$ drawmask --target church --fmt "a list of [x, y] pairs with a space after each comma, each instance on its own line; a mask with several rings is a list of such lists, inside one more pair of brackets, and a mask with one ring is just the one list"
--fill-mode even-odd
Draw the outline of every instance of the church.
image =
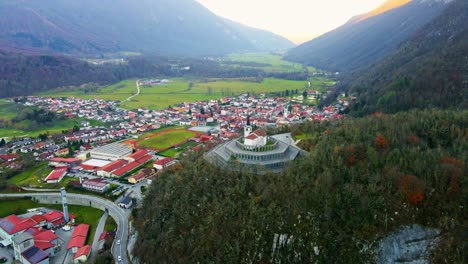
[[205, 155], [205, 159], [212, 164], [218, 166], [232, 170], [236, 170], [249, 171], [258, 174], [264, 174], [268, 172], [277, 173], [283, 171], [287, 164], [302, 157], [307, 155], [307, 152], [297, 147], [290, 133], [281, 134], [270, 136], [262, 129], [258, 129], [254, 131], [248, 122], [244, 129], [244, 136], [219, 145], [211, 150]]

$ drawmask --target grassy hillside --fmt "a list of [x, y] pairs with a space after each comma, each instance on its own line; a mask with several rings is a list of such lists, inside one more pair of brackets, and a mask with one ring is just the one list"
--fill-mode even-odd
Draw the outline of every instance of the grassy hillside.
[[[155, 258], [164, 263], [202, 262], [207, 263], [344, 263], [373, 263], [373, 252], [379, 239], [404, 225], [415, 223], [442, 229], [441, 244], [433, 253], [433, 259], [445, 259], [444, 263], [463, 263], [465, 242], [463, 235], [466, 216], [464, 208], [466, 194], [466, 150], [468, 146], [465, 129], [467, 111], [455, 112], [435, 110], [373, 116], [357, 119], [351, 118], [339, 121], [309, 123], [293, 128], [293, 135], [303, 138], [300, 145], [310, 153], [309, 157], [292, 165], [284, 173], [259, 176], [238, 172], [229, 172], [210, 165], [204, 161], [202, 155], [194, 155], [182, 160], [183, 170], [164, 173], [155, 178], [139, 212], [136, 223], [140, 236], [134, 251], [141, 261], [149, 263]], [[288, 239], [287, 246], [273, 246], [274, 239], [283, 234]]]

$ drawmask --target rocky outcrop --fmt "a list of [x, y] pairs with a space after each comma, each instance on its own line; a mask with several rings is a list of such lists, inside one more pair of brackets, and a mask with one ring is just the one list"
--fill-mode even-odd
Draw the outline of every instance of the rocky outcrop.
[[404, 227], [400, 230], [386, 237], [380, 241], [376, 258], [376, 263], [381, 264], [403, 263], [408, 264], [421, 264], [428, 263], [428, 257], [430, 249], [437, 243], [440, 234], [440, 230], [431, 228], [424, 228], [418, 225], [413, 225]]

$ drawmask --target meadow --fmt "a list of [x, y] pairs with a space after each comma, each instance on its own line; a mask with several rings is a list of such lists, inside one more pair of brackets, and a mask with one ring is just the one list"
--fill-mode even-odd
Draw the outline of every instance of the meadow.
[[45, 184], [40, 182], [46, 178], [47, 176], [53, 169], [48, 166], [47, 162], [44, 162], [33, 168], [29, 169], [28, 169], [8, 180], [8, 184], [21, 186], [28, 185], [36, 186], [41, 185], [47, 185]]
[[[76, 125], [80, 125], [81, 121], [86, 119], [76, 118], [78, 119], [72, 119], [54, 120], [51, 124], [47, 125], [40, 125], [33, 129], [29, 129], [29, 121], [24, 121], [17, 123], [13, 124], [6, 128], [0, 128], [0, 137], [19, 137], [23, 136], [36, 137], [42, 134], [49, 134], [49, 135], [61, 133], [64, 130], [68, 130], [72, 128]], [[105, 125], [101, 122], [91, 120], [87, 120], [93, 125]]]
[[[264, 64], [269, 64], [266, 66], [249, 66], [249, 67], [262, 69], [268, 73], [291, 72], [299, 72], [303, 71], [303, 65], [296, 63], [283, 60], [281, 56], [273, 54], [257, 52], [258, 53], [248, 53], [230, 54], [224, 58], [232, 62], [239, 62], [246, 63], [250, 62]], [[317, 70], [313, 67], [308, 66], [307, 68], [309, 72], [313, 72]], [[237, 67], [246, 67], [239, 64], [229, 64], [229, 66]], [[225, 66], [228, 66], [226, 63]]]
[[196, 132], [191, 131], [181, 128], [179, 129], [174, 129], [168, 130], [151, 135], [143, 138], [138, 142], [138, 146], [145, 147], [157, 150], [164, 150], [176, 145], [180, 144], [186, 141], [191, 138], [196, 136]]

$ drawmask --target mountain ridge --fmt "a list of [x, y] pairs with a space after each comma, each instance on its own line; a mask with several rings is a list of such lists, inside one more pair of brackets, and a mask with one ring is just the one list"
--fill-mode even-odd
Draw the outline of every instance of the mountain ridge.
[[443, 108], [468, 108], [468, 37], [468, 24], [468, 2], [459, 0], [452, 2], [442, 14], [417, 32], [396, 51], [371, 67], [354, 73], [347, 77], [350, 79], [343, 84], [351, 94], [355, 94], [358, 98], [352, 109], [358, 114], [368, 114], [376, 111], [391, 113], [416, 108], [438, 107]]
[[446, 7], [447, 0], [414, 0], [406, 4], [378, 15], [371, 17], [356, 23], [362, 16], [356, 16], [343, 25], [321, 36], [303, 44], [291, 50], [286, 54], [285, 58], [289, 60], [301, 63], [305, 63], [319, 68], [332, 71], [349, 71], [364, 67], [371, 65], [397, 49], [401, 43], [405, 41], [418, 30], [440, 14]]
[[[239, 33], [222, 19], [194, 0], [181, 0], [177, 1], [163, 0], [154, 1], [146, 0], [131, 1], [127, 0], [83, 0], [79, 2], [68, 0], [46, 0], [40, 1], [22, 0], [20, 1], [4, 1], [0, 3], [0, 25], [3, 29], [0, 33], [0, 44], [3, 48], [15, 51], [88, 55], [97, 55], [122, 51], [130, 51], [171, 55], [202, 55], [221, 54], [246, 51], [259, 51], [263, 49], [245, 37], [245, 32], [251, 31], [260, 32], [256, 29], [243, 28], [244, 34]], [[274, 47], [276, 42], [282, 47], [287, 40], [265, 31], [261, 31], [264, 36], [273, 36], [269, 45]]]

